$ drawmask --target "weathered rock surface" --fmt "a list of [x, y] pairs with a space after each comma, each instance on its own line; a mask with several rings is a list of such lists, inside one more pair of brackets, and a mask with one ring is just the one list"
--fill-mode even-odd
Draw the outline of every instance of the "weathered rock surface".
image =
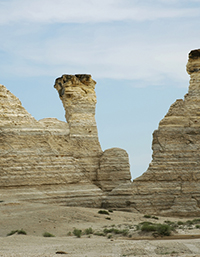
[[56, 80], [55, 85], [66, 112], [66, 118], [68, 123], [49, 118], [37, 121], [22, 107], [20, 101], [4, 87], [0, 85], [0, 195], [2, 200], [11, 199], [27, 201], [47, 202], [52, 203], [56, 202], [64, 205], [73, 206], [101, 207], [134, 210], [144, 213], [171, 216], [195, 216], [200, 215], [200, 50], [190, 51], [187, 67], [187, 71], [191, 76], [189, 89], [185, 97], [172, 104], [166, 116], [160, 121], [158, 129], [154, 131], [152, 146], [153, 151], [152, 160], [147, 171], [143, 175], [131, 182], [129, 162], [126, 151], [118, 148], [112, 148], [103, 152], [99, 143], [95, 117], [96, 96], [94, 91], [96, 82], [88, 75], [64, 75]]
[[1, 106], [0, 113], [0, 195], [6, 200], [6, 193], [13, 199], [45, 202], [56, 202], [70, 206], [77, 206], [100, 207], [105, 188], [101, 187], [103, 181], [109, 180], [108, 184], [112, 182], [109, 176], [107, 179], [106, 171], [108, 174], [110, 164], [110, 171], [114, 176], [114, 181], [111, 189], [127, 180], [130, 180], [130, 174], [128, 156], [124, 150], [116, 149], [111, 149], [113, 153], [121, 151], [122, 155], [126, 156], [121, 167], [117, 159], [119, 170], [114, 171], [115, 162], [114, 158], [119, 158], [118, 154], [112, 156], [112, 162], [107, 164], [105, 173], [103, 166], [102, 155], [106, 155], [102, 151], [99, 143], [95, 118], [96, 95], [94, 90], [96, 82], [92, 79], [90, 75], [64, 75], [56, 80], [55, 85], [66, 112], [66, 118], [68, 123], [60, 121], [54, 118], [48, 118], [37, 121], [23, 108], [20, 101], [2, 85], [0, 85], [0, 102]]
[[128, 155], [126, 151], [122, 149], [118, 148], [113, 148], [111, 149], [105, 150], [101, 157], [100, 158], [100, 163], [99, 168], [97, 172], [97, 179], [99, 182], [100, 189], [101, 187], [103, 191], [111, 191], [116, 187], [122, 184], [126, 183], [131, 180], [130, 170], [129, 163]]
[[[200, 215], [200, 50], [195, 50], [190, 52], [187, 66], [187, 70], [191, 77], [190, 82], [189, 90], [183, 99], [177, 100], [170, 108], [164, 119], [160, 122], [158, 130], [154, 130], [152, 147], [153, 151], [152, 161], [149, 166], [148, 170], [141, 176], [135, 180], [125, 188], [121, 186], [113, 190], [108, 198], [107, 206], [130, 207], [135, 208], [140, 211], [150, 214], [172, 215], [185, 216], [195, 216]], [[123, 194], [126, 195], [127, 201], [121, 202], [116, 198], [119, 194], [121, 199]]]

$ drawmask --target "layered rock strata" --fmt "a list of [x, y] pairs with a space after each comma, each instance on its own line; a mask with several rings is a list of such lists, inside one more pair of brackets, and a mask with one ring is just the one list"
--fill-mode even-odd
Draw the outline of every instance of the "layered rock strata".
[[179, 99], [172, 105], [164, 118], [160, 121], [158, 129], [154, 131], [152, 146], [153, 151], [152, 160], [147, 171], [131, 183], [128, 156], [125, 150], [117, 148], [112, 148], [103, 152], [99, 143], [95, 117], [96, 96], [94, 91], [96, 82], [92, 80], [91, 75], [64, 75], [56, 80], [55, 87], [64, 106], [68, 123], [49, 118], [37, 121], [22, 107], [20, 101], [0, 84], [0, 101], [1, 105], [0, 114], [0, 190], [1, 200], [7, 201], [8, 199], [54, 203], [54, 202], [70, 206], [80, 206], [125, 209], [150, 214], [172, 216], [196, 216], [200, 214], [200, 95], [200, 50], [190, 51], [187, 70], [191, 78], [188, 92], [183, 99]]
[[[108, 179], [103, 177], [105, 164], [108, 171], [114, 172], [112, 162], [119, 156], [114, 154], [111, 163], [102, 159], [103, 152], [99, 143], [95, 118], [96, 95], [94, 90], [96, 82], [92, 79], [90, 75], [64, 75], [56, 80], [55, 85], [66, 112], [66, 118], [68, 123], [52, 118], [48, 118], [38, 121], [33, 118], [22, 106], [20, 101], [2, 85], [0, 85], [0, 102], [1, 106], [0, 113], [0, 195], [5, 199], [8, 192], [11, 198], [16, 198], [19, 200], [28, 200], [44, 202], [56, 202], [62, 204], [77, 206], [100, 207], [105, 188], [101, 187], [103, 181]], [[125, 170], [123, 174], [127, 173], [125, 180], [121, 177], [120, 172], [116, 171], [115, 178], [112, 188], [130, 179], [128, 156], [124, 163]], [[115, 148], [109, 151], [115, 153]]]
[[[105, 205], [119, 207], [130, 208], [134, 208], [141, 212], [151, 214], [171, 215], [182, 216], [195, 216], [200, 214], [200, 50], [195, 50], [190, 52], [187, 67], [187, 71], [190, 76], [190, 83], [189, 90], [185, 97], [176, 101], [170, 108], [164, 119], [160, 121], [158, 129], [154, 131], [153, 136], [152, 149], [153, 151], [152, 160], [147, 171], [141, 176], [125, 187], [123, 186], [116, 188], [111, 192]], [[126, 196], [126, 201], [123, 200]], [[122, 200], [120, 201], [118, 195]]]

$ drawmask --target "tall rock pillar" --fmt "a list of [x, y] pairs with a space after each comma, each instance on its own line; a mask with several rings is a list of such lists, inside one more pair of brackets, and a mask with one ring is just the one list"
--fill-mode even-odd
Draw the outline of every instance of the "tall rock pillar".
[[63, 104], [65, 111], [65, 116], [67, 121], [69, 125], [70, 133], [70, 137], [83, 137], [96, 138], [98, 141], [98, 136], [96, 123], [95, 118], [95, 111], [96, 101], [95, 86], [96, 82], [91, 78], [91, 75], [64, 75], [61, 77], [56, 79], [54, 87], [57, 89], [60, 98]]

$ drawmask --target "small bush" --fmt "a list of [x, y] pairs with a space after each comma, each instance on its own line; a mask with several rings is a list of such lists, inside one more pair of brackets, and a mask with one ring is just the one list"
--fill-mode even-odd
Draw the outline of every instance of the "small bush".
[[155, 225], [147, 224], [143, 224], [141, 227], [141, 231], [146, 232], [152, 232], [156, 231], [156, 226]]
[[107, 210], [111, 213], [113, 213], [113, 210]]
[[146, 232], [156, 232], [158, 235], [163, 236], [169, 236], [171, 233], [172, 227], [171, 229], [170, 225], [166, 224], [152, 224], [144, 223], [143, 225], [142, 223], [141, 229], [140, 227], [141, 231]]
[[193, 223], [196, 224], [200, 223], [200, 219], [195, 219], [194, 218]]
[[100, 214], [104, 214], [109, 215], [109, 212], [105, 210], [99, 210], [98, 213]]
[[150, 218], [158, 220], [159, 218], [155, 216], [153, 216]]
[[200, 225], [196, 225], [195, 227], [199, 229], [200, 227]]
[[44, 232], [43, 235], [43, 237], [56, 237], [54, 235], [48, 232]]
[[11, 232], [6, 235], [9, 236], [10, 236], [18, 232], [18, 230], [12, 230]]
[[185, 224], [189, 226], [193, 225], [195, 223], [191, 220], [187, 220]]
[[17, 234], [27, 235], [27, 233], [22, 229], [20, 230], [19, 231], [18, 229]]
[[111, 218], [109, 217], [107, 217], [104, 219], [111, 220]]
[[147, 218], [151, 218], [151, 215], [145, 215], [142, 217]]
[[158, 224], [156, 230], [159, 235], [164, 236], [170, 236], [171, 232], [171, 229], [169, 225], [165, 224]]
[[88, 235], [93, 234], [93, 230], [90, 226], [90, 228], [85, 229], [84, 234]]
[[180, 221], [177, 222], [177, 223], [180, 227], [180, 225], [184, 225], [184, 222]]
[[123, 231], [122, 229], [122, 234], [123, 236], [127, 236], [129, 231], [128, 229], [124, 229]]
[[112, 234], [108, 234], [107, 237], [108, 239], [112, 238]]
[[20, 230], [14, 230], [7, 234], [7, 236], [10, 236], [16, 233], [19, 234], [23, 235], [21, 234], [26, 235], [28, 234], [22, 229]]
[[103, 230], [104, 234], [112, 233], [115, 234], [122, 234], [123, 236], [127, 236], [129, 231], [130, 230], [126, 229], [121, 230], [111, 227], [113, 228], [108, 228], [110, 229], [106, 228]]
[[69, 232], [68, 231], [67, 236], [72, 236], [72, 234], [73, 233]]
[[76, 229], [74, 229], [73, 233], [76, 237], [80, 238], [82, 234], [82, 230]]

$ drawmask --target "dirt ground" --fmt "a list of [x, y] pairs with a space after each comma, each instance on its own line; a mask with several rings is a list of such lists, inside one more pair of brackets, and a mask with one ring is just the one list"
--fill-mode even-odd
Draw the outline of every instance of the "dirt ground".
[[[142, 214], [136, 213], [117, 211], [109, 212], [109, 214], [99, 214], [99, 209], [60, 206], [55, 204], [45, 204], [25, 202], [0, 202], [0, 256], [13, 257], [11, 256], [22, 257], [27, 257], [31, 256], [38, 257], [68, 256], [75, 257], [95, 257], [148, 256], [169, 256], [200, 257], [200, 228], [190, 227], [191, 228], [178, 229], [170, 236], [162, 238], [158, 237], [156, 238], [147, 233], [145, 234], [140, 232], [136, 229], [136, 225], [147, 220], [156, 223], [165, 223], [165, 221], [180, 221], [184, 222], [188, 219], [162, 217], [146, 218]], [[128, 231], [126, 235], [109, 233], [102, 236], [104, 229], [115, 228], [118, 230], [124, 230]], [[74, 236], [73, 232], [75, 228], [84, 232], [87, 229], [92, 228], [92, 234], [88, 234], [83, 235], [79, 238]], [[10, 236], [6, 235], [14, 230], [24, 230], [28, 235], [20, 235], [16, 233]], [[44, 237], [43, 232], [48, 232], [56, 237]]]

